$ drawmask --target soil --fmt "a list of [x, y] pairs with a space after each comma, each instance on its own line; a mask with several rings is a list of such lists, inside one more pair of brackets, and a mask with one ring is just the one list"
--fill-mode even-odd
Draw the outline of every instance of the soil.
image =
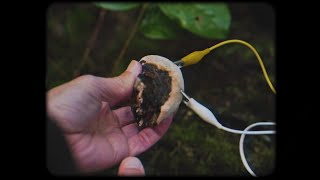
[[171, 89], [171, 78], [168, 72], [163, 70], [158, 69], [156, 65], [145, 63], [141, 60], [142, 66], [142, 73], [138, 77], [144, 85], [142, 96], [142, 103], [138, 102], [140, 97], [138, 97], [139, 93], [137, 86], [133, 89], [132, 102], [131, 108], [134, 115], [136, 119], [135, 120], [139, 127], [143, 128], [151, 126], [156, 126], [157, 122], [156, 121], [159, 115], [161, 110], [161, 106], [168, 100]]

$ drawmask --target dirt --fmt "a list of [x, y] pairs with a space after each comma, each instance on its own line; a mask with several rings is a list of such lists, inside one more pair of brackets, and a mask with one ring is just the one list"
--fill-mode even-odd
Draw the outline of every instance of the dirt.
[[158, 125], [156, 121], [159, 115], [161, 110], [161, 106], [168, 100], [171, 87], [171, 78], [168, 72], [158, 69], [155, 65], [146, 63], [142, 65], [142, 73], [138, 77], [144, 85], [142, 96], [142, 103], [139, 102], [139, 97], [140, 99], [139, 93], [141, 90], [136, 86], [135, 86], [132, 97], [132, 106], [131, 104], [132, 111], [136, 119], [135, 120], [139, 127], [142, 129], [146, 127]]

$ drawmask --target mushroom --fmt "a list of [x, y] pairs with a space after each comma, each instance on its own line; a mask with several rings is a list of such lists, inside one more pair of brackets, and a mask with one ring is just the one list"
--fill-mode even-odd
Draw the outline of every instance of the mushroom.
[[180, 90], [184, 90], [184, 82], [182, 74], [180, 68], [171, 61], [164, 57], [156, 55], [149, 55], [144, 57], [139, 61], [142, 65], [142, 72], [138, 76], [135, 82], [133, 91], [132, 96], [131, 108], [133, 113], [135, 117], [135, 121], [141, 129], [158, 125], [162, 121], [177, 111], [181, 102], [183, 97]]

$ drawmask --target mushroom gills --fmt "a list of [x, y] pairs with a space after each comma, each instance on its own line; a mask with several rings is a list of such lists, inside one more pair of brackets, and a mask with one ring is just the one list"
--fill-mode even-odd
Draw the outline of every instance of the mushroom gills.
[[152, 64], [145, 63], [145, 61], [141, 61], [142, 65], [142, 73], [138, 76], [133, 93], [133, 98], [135, 101], [132, 105], [132, 110], [133, 112], [139, 127], [143, 128], [151, 126], [157, 126], [157, 119], [159, 115], [161, 110], [161, 106], [168, 100], [171, 87], [171, 78], [168, 72], [163, 70], [158, 69], [156, 65]]
[[133, 89], [131, 107], [136, 122], [140, 129], [147, 127], [153, 127], [159, 124], [163, 120], [172, 115], [178, 108], [182, 100], [182, 96], [179, 90], [184, 90], [184, 84], [182, 74], [180, 68], [171, 61], [166, 58], [156, 55], [149, 55], [144, 57], [139, 61], [142, 66], [142, 72], [138, 76]]

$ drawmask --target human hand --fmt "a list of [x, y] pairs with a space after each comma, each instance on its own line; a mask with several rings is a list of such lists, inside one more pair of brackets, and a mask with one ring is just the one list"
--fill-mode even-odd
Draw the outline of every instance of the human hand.
[[105, 168], [109, 168], [115, 165], [128, 156], [135, 156], [145, 151], [158, 141], [162, 137], [169, 127], [172, 121], [172, 116], [163, 121], [156, 127], [152, 128], [148, 127], [139, 132], [137, 125], [134, 122], [134, 117], [129, 106], [123, 107], [113, 110], [111, 108], [130, 98], [133, 89], [133, 85], [142, 68], [140, 64], [136, 61], [132, 61], [126, 71], [119, 76], [111, 78], [105, 78], [88, 75], [82, 76], [62, 85], [52, 89], [47, 94], [47, 109], [48, 115], [62, 130], [71, 150], [73, 156], [80, 169], [86, 172], [101, 170]]
[[127, 157], [121, 162], [118, 171], [118, 175], [121, 176], [143, 176], [145, 175], [145, 171], [143, 166], [141, 162], [138, 158], [134, 157]]

